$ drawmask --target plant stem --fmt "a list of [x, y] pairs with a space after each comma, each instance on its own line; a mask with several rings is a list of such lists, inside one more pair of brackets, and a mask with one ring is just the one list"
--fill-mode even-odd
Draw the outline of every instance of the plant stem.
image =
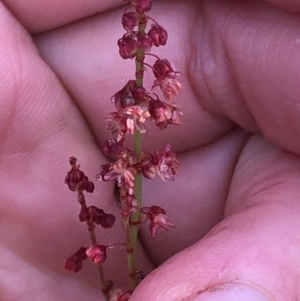
[[[137, 239], [139, 227], [139, 220], [142, 195], [142, 176], [139, 172], [135, 177], [135, 189], [134, 193], [137, 200], [137, 211], [131, 215], [128, 225], [129, 229], [129, 233], [130, 243], [132, 251], [128, 256], [128, 263], [129, 273], [131, 288], [135, 289], [138, 283], [136, 271], [137, 251]], [[138, 49], [135, 61], [136, 69], [136, 82], [138, 87], [143, 87], [144, 69], [143, 62], [145, 57], [145, 53], [143, 49]], [[138, 160], [141, 161], [142, 147], [142, 140], [141, 133], [135, 129], [134, 138], [134, 149], [138, 156]], [[147, 23], [144, 13], [137, 13], [138, 17], [138, 36], [143, 37], [146, 35], [145, 30]]]
[[[98, 264], [97, 267], [100, 280], [100, 285], [102, 293], [105, 298], [106, 301], [108, 301], [110, 298], [109, 290], [106, 279], [105, 280], [104, 272], [102, 266], [103, 265]], [[88, 219], [87, 218], [86, 222], [90, 237], [90, 238], [92, 245], [97, 245], [97, 241], [94, 229], [95, 229], [95, 227], [92, 222]], [[81, 212], [84, 212], [87, 217], [88, 213], [88, 209], [86, 205], [85, 197], [82, 191], [80, 189], [78, 192], [78, 201], [81, 205]]]

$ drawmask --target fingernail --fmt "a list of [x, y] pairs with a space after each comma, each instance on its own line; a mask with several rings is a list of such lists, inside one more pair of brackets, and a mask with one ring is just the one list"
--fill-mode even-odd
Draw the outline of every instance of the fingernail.
[[268, 296], [258, 289], [254, 288], [250, 285], [228, 285], [208, 291], [206, 291], [198, 295], [190, 301], [273, 301], [274, 299]]

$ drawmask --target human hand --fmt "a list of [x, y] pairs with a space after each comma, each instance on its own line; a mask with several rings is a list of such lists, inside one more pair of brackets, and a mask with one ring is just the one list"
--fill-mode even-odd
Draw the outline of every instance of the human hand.
[[[169, 260], [142, 282], [130, 300], [165, 301], [190, 300], [196, 296], [202, 301], [225, 299], [230, 300], [257, 300], [263, 294], [267, 300], [292, 300], [298, 298], [299, 252], [299, 214], [298, 189], [300, 143], [297, 136], [299, 125], [298, 110], [298, 70], [299, 26], [298, 15], [259, 1], [201, 1], [195, 6], [195, 1], [155, 2], [152, 15], [169, 31], [169, 44], [156, 52], [170, 59], [183, 74], [184, 89], [178, 101], [184, 114], [184, 125], [161, 132], [150, 127], [144, 149], [161, 149], [168, 141], [178, 153], [182, 163], [181, 174], [173, 183], [162, 183], [158, 181], [145, 181], [144, 205], [162, 205], [177, 228], [167, 233], [159, 233], [155, 241], [149, 238], [148, 229], [143, 228], [141, 237], [144, 248], [141, 258], [141, 268], [148, 271], [182, 249], [192, 246]], [[2, 42], [0, 46], [1, 70], [0, 130], [1, 148], [1, 252], [2, 263], [0, 287], [3, 300], [99, 300], [96, 273], [93, 266], [86, 264], [83, 270], [74, 277], [62, 269], [63, 259], [83, 244], [88, 244], [86, 229], [77, 221], [78, 205], [75, 198], [62, 183], [68, 168], [68, 158], [71, 154], [77, 157], [82, 168], [91, 179], [105, 159], [100, 155], [99, 146], [108, 135], [103, 120], [113, 108], [109, 98], [133, 75], [132, 61], [124, 61], [118, 57], [116, 41], [123, 33], [119, 20], [122, 7], [90, 18], [95, 11], [100, 12], [119, 1], [93, 1], [88, 4], [50, 1], [38, 7], [34, 0], [30, 3], [7, 1], [7, 6], [31, 33], [39, 33], [34, 40], [46, 65], [39, 57], [26, 32], [2, 5], [0, 12]], [[122, 251], [112, 250], [105, 270], [118, 286], [126, 287], [126, 266]], [[118, 210], [110, 184], [96, 183], [96, 192], [86, 198], [117, 214]], [[101, 242], [123, 241], [120, 223], [108, 232], [101, 232]], [[297, 2], [274, 1], [274, 5], [283, 5], [297, 13]], [[71, 24], [70, 22], [83, 17], [89, 18]], [[54, 29], [65, 22], [64, 28]]]

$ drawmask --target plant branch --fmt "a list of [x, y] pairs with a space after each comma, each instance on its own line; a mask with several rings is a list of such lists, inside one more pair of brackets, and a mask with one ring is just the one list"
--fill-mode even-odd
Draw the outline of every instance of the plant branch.
[[[103, 268], [101, 264], [98, 264], [97, 267], [100, 280], [100, 285], [102, 293], [106, 300], [108, 301], [110, 298], [108, 283], [105, 278]], [[95, 229], [95, 227], [93, 223], [88, 219], [86, 219], [86, 222], [89, 233], [90, 238], [92, 245], [97, 245], [97, 241], [94, 229]], [[78, 189], [78, 202], [80, 203], [81, 207], [81, 212], [83, 212], [87, 217], [88, 213], [88, 209], [86, 205], [85, 197], [82, 191]]]

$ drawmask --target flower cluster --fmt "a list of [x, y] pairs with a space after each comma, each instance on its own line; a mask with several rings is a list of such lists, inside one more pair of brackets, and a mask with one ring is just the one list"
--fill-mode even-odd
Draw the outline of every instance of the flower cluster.
[[[141, 172], [147, 179], [153, 179], [157, 174], [163, 181], [172, 181], [179, 172], [180, 164], [175, 154], [171, 152], [171, 146], [167, 145], [161, 152], [157, 151], [153, 155], [146, 152], [139, 154], [124, 147], [126, 135], [138, 133], [142, 134], [146, 133], [146, 121], [153, 121], [158, 128], [162, 130], [171, 125], [180, 125], [182, 112], [175, 103], [168, 103], [159, 99], [157, 95], [149, 92], [139, 83], [138, 79], [147, 67], [151, 67], [155, 79], [152, 88], [160, 87], [166, 101], [170, 100], [180, 92], [182, 85], [178, 79], [181, 73], [174, 71], [168, 59], [162, 59], [150, 53], [152, 46], [160, 47], [166, 44], [168, 37], [167, 31], [153, 19], [144, 13], [150, 10], [152, 1], [142, 0], [138, 1], [129, 1], [136, 11], [125, 11], [122, 17], [122, 24], [126, 32], [118, 42], [120, 56], [124, 59], [134, 59], [141, 64], [141, 69], [136, 71], [137, 78], [128, 81], [123, 88], [113, 95], [111, 99], [117, 111], [110, 113], [106, 121], [110, 136], [103, 144], [102, 151], [105, 156], [113, 155], [116, 160], [102, 165], [96, 178], [101, 181], [117, 180], [118, 186], [123, 192], [124, 204], [128, 205], [122, 210], [123, 216], [136, 212], [138, 208], [136, 199], [134, 195], [135, 187], [135, 176]], [[152, 66], [144, 62], [146, 53], [157, 59]], [[152, 23], [147, 33], [135, 29], [142, 25], [145, 29], [150, 21]], [[140, 52], [145, 55], [141, 58], [137, 57]]]

